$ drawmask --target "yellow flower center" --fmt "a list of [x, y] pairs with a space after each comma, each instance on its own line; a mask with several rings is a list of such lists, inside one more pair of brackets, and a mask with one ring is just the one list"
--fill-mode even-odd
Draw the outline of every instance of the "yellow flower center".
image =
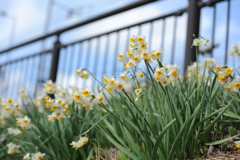
[[176, 76], [177, 74], [177, 70], [174, 70], [171, 72], [172, 76]]
[[167, 84], [169, 83], [165, 80], [161, 82], [163, 83], [162, 84], [166, 85]]
[[150, 55], [153, 59], [155, 56], [155, 54], [153, 53]]
[[196, 41], [196, 45], [200, 45], [200, 41]]
[[125, 75], [121, 75], [120, 77], [124, 80], [125, 79]]
[[101, 102], [105, 99], [103, 97], [99, 97], [98, 100], [100, 102]]
[[28, 128], [25, 126], [23, 126], [22, 129], [25, 130]]
[[143, 57], [147, 57], [148, 55], [149, 54], [145, 52], [143, 53], [142, 54]]
[[85, 144], [87, 143], [87, 140], [82, 140], [82, 143]]
[[89, 106], [88, 104], [84, 106], [87, 110], [88, 109], [90, 108], [90, 104]]
[[226, 68], [225, 72], [227, 73], [225, 74], [231, 74], [232, 73], [232, 69], [230, 68]]
[[138, 61], [140, 59], [138, 57], [134, 57], [133, 59], [134, 61]]
[[132, 62], [128, 62], [129, 67], [130, 66], [133, 66], [133, 63]]
[[158, 70], [154, 72], [156, 73], [155, 74], [158, 76], [162, 76], [164, 74], [160, 71]]
[[12, 104], [13, 100], [12, 99], [8, 99], [7, 103], [8, 102], [10, 104]]
[[55, 110], [59, 107], [56, 106], [52, 106], [52, 109]]
[[133, 53], [131, 52], [129, 52], [128, 55], [129, 57], [133, 57]]
[[88, 96], [89, 95], [89, 91], [86, 90], [81, 93], [85, 96]]
[[151, 60], [151, 58], [146, 58], [145, 60], [148, 62], [152, 61]]
[[109, 93], [110, 92], [113, 90], [109, 87], [106, 87], [106, 89]]
[[144, 48], [142, 49], [146, 48], [146, 44], [141, 44], [141, 46], [140, 44], [141, 48]]
[[75, 97], [77, 100], [80, 100], [81, 96], [78, 94], [76, 94]]
[[107, 83], [108, 82], [107, 78], [103, 78], [103, 83]]
[[135, 42], [135, 39], [134, 38], [130, 38], [130, 42], [133, 43]]
[[23, 120], [23, 123], [26, 124], [28, 123], [28, 120]]
[[220, 67], [216, 67], [216, 72], [222, 71], [221, 70], [221, 68]]
[[131, 42], [129, 45], [130, 47], [134, 47], [134, 46]]
[[157, 52], [154, 54], [158, 57], [162, 55], [161, 52]]
[[240, 148], [240, 145], [235, 144], [236, 147], [239, 148]]
[[234, 86], [236, 88], [240, 88], [240, 83], [235, 83]]
[[141, 89], [138, 89], [134, 91], [136, 92], [134, 93], [139, 94], [141, 91]]
[[65, 118], [63, 117], [59, 117], [59, 120], [63, 120]]
[[84, 78], [88, 78], [88, 74], [86, 73], [84, 73], [83, 76]]
[[80, 148], [84, 145], [78, 145], [77, 148]]
[[122, 84], [118, 84], [117, 87], [119, 89], [123, 89], [123, 85]]
[[80, 75], [80, 71], [78, 70], [76, 70], [76, 74], [79, 75]]
[[156, 81], [160, 81], [160, 77], [156, 77], [154, 78]]
[[228, 86], [227, 85], [226, 90], [231, 91], [232, 89], [232, 87]]
[[115, 81], [114, 80], [110, 80], [109, 84], [112, 86], [116, 85], [115, 84]]
[[65, 114], [68, 113], [68, 109], [64, 109], [64, 111], [63, 111]]
[[139, 77], [144, 77], [144, 74], [143, 73], [139, 73]]
[[139, 37], [137, 38], [138, 42], [143, 42], [143, 38], [141, 37]]

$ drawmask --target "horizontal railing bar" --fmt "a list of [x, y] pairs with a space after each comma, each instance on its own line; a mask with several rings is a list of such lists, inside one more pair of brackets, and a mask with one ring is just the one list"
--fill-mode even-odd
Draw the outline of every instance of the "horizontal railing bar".
[[158, 0], [142, 0], [144, 1], [139, 1], [128, 5], [114, 10], [100, 15], [86, 20], [70, 26], [53, 32], [47, 34], [31, 40], [20, 44], [9, 48], [4, 50], [0, 51], [0, 54], [6, 52], [7, 52], [14, 49], [27, 45], [37, 41], [43, 40], [49, 37], [54, 36], [58, 36], [62, 33], [67, 31], [84, 25], [89, 24], [96, 21], [115, 15], [119, 13], [121, 13], [128, 10], [145, 5], [152, 2], [156, 1]]
[[48, 50], [47, 50], [33, 54], [23, 57], [22, 57], [18, 59], [9, 61], [5, 63], [0, 64], [0, 66], [2, 66], [16, 62], [20, 61], [24, 59], [28, 59], [28, 58], [37, 56], [42, 54], [51, 52], [53, 50], [50, 49]]
[[148, 23], [158, 20], [163, 19], [174, 16], [180, 16], [185, 12], [187, 11], [187, 7], [185, 8], [183, 8], [177, 11], [170, 13], [160, 16], [150, 19], [139, 22], [131, 25], [119, 28], [109, 31], [98, 34], [94, 36], [89, 37], [76, 41], [66, 44], [62, 44], [61, 48], [62, 46], [63, 48], [69, 46], [67, 45], [72, 45], [76, 43], [82, 42], [87, 40], [99, 37], [105, 35], [120, 31], [126, 29], [139, 25], [146, 23]]
[[212, 6], [219, 2], [227, 1], [225, 0], [209, 0], [205, 2], [200, 1], [198, 4], [199, 8], [200, 7]]

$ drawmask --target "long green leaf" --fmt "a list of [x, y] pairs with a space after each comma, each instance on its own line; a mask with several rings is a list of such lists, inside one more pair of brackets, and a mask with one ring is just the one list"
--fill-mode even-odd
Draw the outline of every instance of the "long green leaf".
[[161, 141], [162, 138], [168, 129], [173, 123], [176, 119], [173, 119], [172, 121], [168, 123], [158, 136], [152, 151], [151, 158], [151, 160], [156, 160], [157, 152], [157, 150]]
[[216, 145], [221, 144], [230, 140], [235, 137], [236, 137], [240, 136], [240, 134], [230, 137], [220, 140], [214, 142], [206, 143], [206, 145]]

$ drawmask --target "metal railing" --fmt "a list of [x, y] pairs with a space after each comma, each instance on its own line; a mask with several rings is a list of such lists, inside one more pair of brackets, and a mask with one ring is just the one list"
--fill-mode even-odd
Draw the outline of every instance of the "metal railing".
[[[42, 83], [49, 79], [50, 79], [61, 84], [65, 87], [71, 84], [80, 87], [90, 86], [94, 89], [97, 85], [96, 82], [92, 80], [82, 80], [75, 75], [74, 71], [80, 67], [86, 68], [94, 74], [96, 78], [101, 79], [103, 74], [112, 75], [116, 75], [124, 70], [121, 64], [117, 62], [117, 54], [120, 52], [124, 52], [128, 46], [128, 40], [132, 34], [139, 35], [143, 34], [143, 28], [147, 28], [143, 35], [149, 34], [148, 41], [150, 45], [154, 42], [158, 42], [160, 47], [164, 51], [166, 35], [167, 23], [169, 19], [173, 21], [172, 30], [171, 46], [169, 48], [169, 54], [164, 56], [170, 58], [169, 62], [174, 63], [174, 59], [176, 50], [176, 44], [175, 42], [177, 34], [178, 19], [187, 14], [188, 18], [186, 37], [185, 55], [182, 56], [185, 57], [184, 68], [196, 59], [194, 50], [190, 47], [192, 44], [192, 34], [199, 35], [199, 25], [201, 8], [208, 6], [214, 9], [213, 23], [212, 46], [214, 43], [214, 35], [216, 12], [215, 4], [225, 0], [210, 0], [206, 2], [202, 2], [199, 0], [189, 0], [189, 6], [180, 10], [147, 20], [123, 27], [118, 28], [113, 30], [66, 44], [61, 44], [59, 38], [61, 34], [72, 29], [79, 27], [122, 12], [156, 1], [154, 0], [146, 0], [144, 1], [140, 1], [130, 5], [79, 23], [34, 39], [1, 51], [0, 54], [3, 54], [24, 46], [43, 40], [49, 37], [55, 36], [56, 40], [53, 45], [52, 49], [34, 54], [23, 58], [7, 62], [0, 65], [0, 84], [4, 84], [5, 88], [0, 91], [0, 96], [13, 97], [17, 96], [17, 90], [23, 87], [27, 88], [32, 96], [36, 91], [42, 87]], [[227, 28], [226, 35], [229, 31], [229, 22], [230, 0], [227, 0], [228, 6]], [[157, 33], [162, 36], [153, 36]], [[226, 45], [226, 54], [229, 47]], [[228, 44], [228, 37], [225, 42]], [[153, 49], [151, 45], [149, 49]], [[158, 28], [156, 31], [156, 25]]]

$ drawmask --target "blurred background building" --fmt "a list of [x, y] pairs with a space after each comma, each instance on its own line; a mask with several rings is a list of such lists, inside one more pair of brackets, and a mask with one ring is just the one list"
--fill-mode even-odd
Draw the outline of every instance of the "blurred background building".
[[[199, 49], [205, 54], [216, 59], [216, 64], [226, 64], [237, 68], [240, 60], [236, 57], [230, 57], [229, 53], [234, 44], [240, 44], [240, 34], [239, 30], [240, 26], [239, 12], [240, 0], [119, 0], [115, 1], [109, 0], [91, 0], [87, 1], [65, 0], [52, 0], [36, 1], [38, 0], [6, 1], [1, 0], [0, 3], [0, 28], [1, 32], [0, 41], [0, 82], [1, 86], [0, 97], [17, 97], [17, 91], [22, 87], [27, 88], [31, 96], [42, 87], [43, 83], [50, 79], [60, 84], [64, 87], [71, 85], [81, 87], [89, 86], [93, 88], [97, 87], [97, 83], [92, 79], [86, 80], [82, 80], [75, 75], [75, 70], [79, 68], [86, 68], [94, 74], [97, 78], [101, 80], [103, 75], [118, 76], [124, 69], [121, 63], [117, 61], [117, 54], [121, 52], [125, 52], [128, 47], [129, 38], [133, 35], [145, 35], [148, 43], [149, 50], [158, 49], [162, 49], [164, 53], [162, 61], [166, 63], [178, 64], [180, 72], [183, 74], [188, 64], [196, 59], [194, 50], [191, 46], [193, 37], [193, 33], [210, 39], [209, 45]], [[199, 55], [201, 61], [205, 55]], [[138, 65], [143, 70], [145, 69], [143, 65]]]

